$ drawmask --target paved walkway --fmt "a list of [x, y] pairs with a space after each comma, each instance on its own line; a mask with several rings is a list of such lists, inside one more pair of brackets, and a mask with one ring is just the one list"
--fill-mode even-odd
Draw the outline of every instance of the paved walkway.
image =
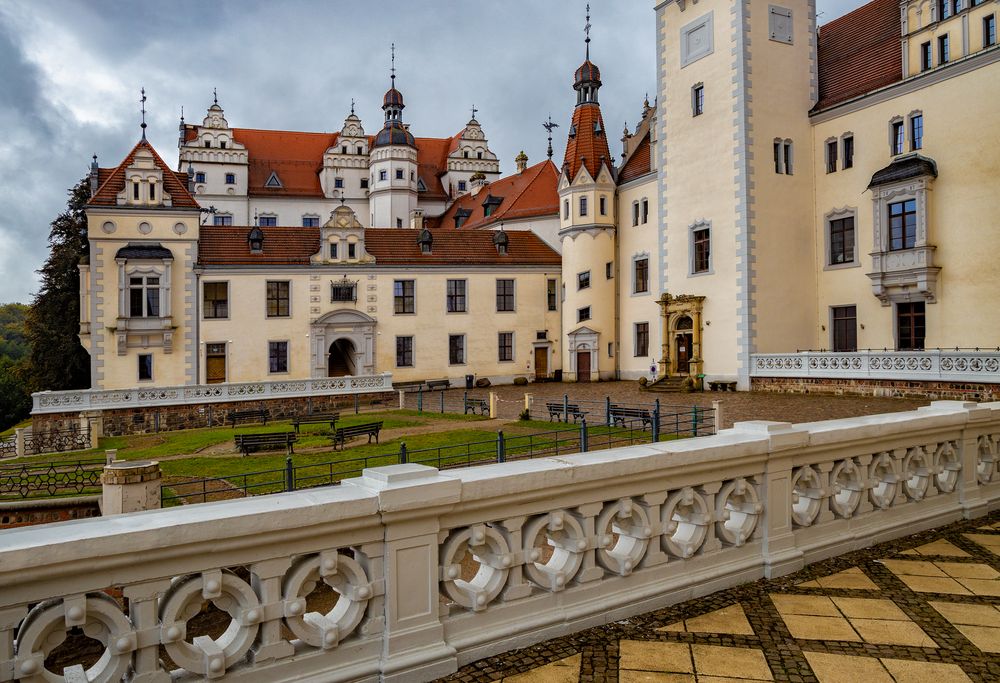
[[746, 683], [753, 681], [782, 681], [832, 683], [1000, 682], [1000, 512], [988, 517], [959, 523], [821, 562], [780, 579], [760, 581], [474, 663], [442, 681], [504, 681], [508, 683], [575, 683], [579, 681]]

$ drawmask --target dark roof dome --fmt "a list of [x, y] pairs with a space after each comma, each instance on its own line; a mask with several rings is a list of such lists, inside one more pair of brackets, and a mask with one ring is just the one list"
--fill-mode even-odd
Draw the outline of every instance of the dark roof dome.
[[580, 84], [586, 82], [595, 82], [600, 83], [600, 69], [588, 59], [575, 71], [575, 84]]
[[400, 91], [392, 87], [385, 93], [383, 100], [383, 107], [392, 106], [404, 106], [403, 97]]
[[389, 122], [376, 136], [372, 147], [377, 147], [393, 145], [406, 145], [412, 147], [416, 147], [413, 135], [400, 124], [393, 122]]

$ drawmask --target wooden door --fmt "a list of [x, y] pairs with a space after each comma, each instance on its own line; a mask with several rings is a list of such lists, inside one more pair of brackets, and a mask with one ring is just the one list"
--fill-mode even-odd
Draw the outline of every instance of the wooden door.
[[577, 382], [591, 382], [591, 353], [589, 352], [579, 351], [581, 352], [577, 352]]
[[692, 357], [692, 351], [693, 335], [689, 333], [685, 333], [676, 335], [676, 347], [677, 369], [677, 374], [688, 374], [690, 370], [690, 361]]
[[548, 356], [548, 349], [544, 347], [535, 348], [535, 377], [536, 381], [545, 380], [548, 376], [547, 364]]
[[206, 382], [210, 384], [215, 383], [222, 383], [226, 382], [226, 363], [225, 344], [206, 344]]

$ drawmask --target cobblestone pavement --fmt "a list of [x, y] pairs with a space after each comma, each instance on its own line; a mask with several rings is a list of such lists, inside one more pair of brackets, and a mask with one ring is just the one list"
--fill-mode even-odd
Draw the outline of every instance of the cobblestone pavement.
[[990, 516], [951, 525], [814, 564], [794, 574], [774, 580], [761, 580], [643, 615], [598, 627], [470, 664], [442, 681], [529, 683], [568, 683], [600, 681], [641, 682], [777, 681], [836, 683], [988, 682], [1000, 679], [1000, 512]]
[[[607, 396], [615, 403], [650, 403], [658, 398], [663, 405], [711, 407], [714, 399], [722, 401], [723, 427], [730, 427], [734, 421], [763, 420], [806, 422], [881, 413], [911, 410], [919, 406], [929, 404], [928, 400], [823, 395], [819, 394], [778, 394], [758, 392], [724, 392], [654, 393], [641, 390], [637, 382], [629, 381], [591, 383], [545, 383], [522, 386], [507, 385], [469, 391], [469, 397], [485, 398], [492, 391], [500, 398], [499, 417], [513, 420], [524, 406], [524, 393], [533, 394], [536, 408], [541, 408], [544, 401], [561, 400], [566, 393], [571, 401], [603, 401]], [[446, 393], [449, 403], [460, 404], [463, 390], [453, 389]], [[415, 401], [411, 393], [407, 401]]]

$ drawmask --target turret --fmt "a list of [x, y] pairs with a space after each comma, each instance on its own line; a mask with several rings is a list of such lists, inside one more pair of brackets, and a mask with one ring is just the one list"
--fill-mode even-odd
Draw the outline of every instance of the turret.
[[371, 221], [371, 227], [405, 227], [417, 203], [418, 180], [417, 175], [417, 152], [414, 138], [403, 121], [402, 112], [405, 107], [402, 93], [395, 86], [394, 43], [392, 49], [391, 83], [383, 98], [384, 124], [374, 140], [369, 161]]

